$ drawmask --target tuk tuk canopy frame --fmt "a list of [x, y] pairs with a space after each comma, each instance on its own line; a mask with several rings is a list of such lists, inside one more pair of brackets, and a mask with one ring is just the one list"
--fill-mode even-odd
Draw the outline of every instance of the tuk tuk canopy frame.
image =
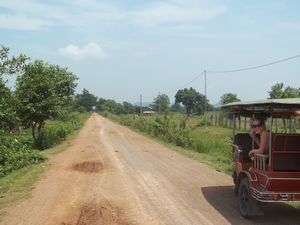
[[253, 116], [266, 118], [269, 117], [274, 117], [272, 118], [295, 116], [300, 115], [300, 98], [288, 98], [284, 99], [269, 99], [257, 101], [249, 101], [229, 103], [220, 107], [228, 111], [229, 115], [227, 116], [231, 117], [234, 115], [239, 116], [248, 117], [252, 118]]

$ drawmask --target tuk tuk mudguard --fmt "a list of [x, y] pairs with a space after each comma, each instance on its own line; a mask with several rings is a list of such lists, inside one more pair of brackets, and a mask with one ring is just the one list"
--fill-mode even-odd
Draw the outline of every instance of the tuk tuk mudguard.
[[[243, 217], [248, 218], [254, 216], [260, 216], [264, 215], [264, 213], [261, 208], [258, 200], [253, 197], [251, 188], [251, 184], [252, 182], [256, 182], [256, 180], [253, 180], [251, 174], [246, 171], [241, 171], [238, 178], [237, 189], [238, 189], [239, 207], [240, 213]], [[247, 188], [247, 197], [246, 195], [247, 200], [245, 200], [244, 191], [246, 191], [242, 189]]]

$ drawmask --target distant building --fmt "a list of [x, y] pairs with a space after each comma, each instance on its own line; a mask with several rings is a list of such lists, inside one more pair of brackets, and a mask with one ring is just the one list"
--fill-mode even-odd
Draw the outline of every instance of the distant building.
[[145, 115], [152, 115], [156, 113], [151, 107], [147, 106], [148, 107], [142, 107], [142, 114]]

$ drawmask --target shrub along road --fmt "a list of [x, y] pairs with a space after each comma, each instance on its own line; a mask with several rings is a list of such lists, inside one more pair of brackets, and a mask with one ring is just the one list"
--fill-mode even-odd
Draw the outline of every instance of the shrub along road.
[[44, 176], [34, 187], [30, 198], [9, 209], [6, 215], [1, 219], [0, 223], [8, 225], [20, 224], [25, 225], [41, 224], [70, 225], [96, 224], [115, 225], [134, 225], [163, 224], [178, 225], [201, 224], [299, 224], [300, 218], [300, 211], [283, 204], [271, 204], [264, 206], [265, 216], [246, 220], [240, 217], [237, 208], [237, 199], [234, 195], [231, 177], [218, 172], [204, 165], [186, 158], [159, 144], [95, 114], [93, 114], [69, 149], [54, 156], [50, 160], [51, 166]]

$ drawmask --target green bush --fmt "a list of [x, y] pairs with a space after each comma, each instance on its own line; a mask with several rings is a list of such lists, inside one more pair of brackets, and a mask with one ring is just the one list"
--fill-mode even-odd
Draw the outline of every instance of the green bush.
[[35, 149], [36, 144], [40, 145], [42, 148], [40, 149], [45, 149], [63, 141], [73, 130], [78, 130], [85, 123], [86, 119], [89, 115], [88, 113], [83, 114], [78, 112], [74, 113], [71, 112], [62, 114], [61, 121], [48, 120], [45, 126], [42, 131], [42, 135], [37, 141], [39, 142], [34, 144], [31, 134], [31, 129], [24, 129], [21, 134], [17, 135], [13, 135], [6, 132], [0, 131], [0, 177], [8, 174], [14, 170], [16, 170], [32, 164], [36, 164], [46, 159], [39, 151]]
[[0, 139], [0, 176], [4, 176], [8, 174], [14, 170], [19, 169], [32, 164], [36, 164], [40, 162], [45, 160], [45, 157], [40, 154], [40, 152], [31, 148], [27, 145], [18, 140], [16, 137], [12, 136], [1, 136]]
[[167, 142], [172, 143], [178, 146], [186, 147], [190, 147], [192, 144], [192, 139], [190, 136], [190, 132], [188, 128], [183, 129], [180, 122], [170, 116], [166, 116], [160, 117], [161, 116], [152, 117], [130, 116], [122, 116], [119, 122], [123, 125], [128, 126], [138, 130], [146, 133], [154, 137], [157, 137]]
[[34, 149], [34, 142], [31, 136], [32, 135], [19, 135], [17, 138], [20, 143], [29, 147], [33, 149]]
[[133, 116], [125, 115], [127, 116], [122, 116], [119, 122], [121, 122], [119, 123], [125, 126], [131, 126], [133, 122], [134, 117]]
[[37, 146], [39, 146], [39, 149], [43, 150], [51, 147], [62, 142], [71, 131], [68, 127], [67, 125], [59, 125], [61, 126], [53, 127], [49, 127], [45, 128], [41, 135], [37, 141]]
[[205, 118], [202, 118], [198, 125], [199, 126], [203, 127], [204, 126], [212, 126], [213, 125], [211, 121], [212, 120], [207, 119], [209, 118], [203, 117]]
[[82, 127], [88, 114], [84, 114], [76, 112], [72, 112], [74, 113], [69, 113], [68, 115], [64, 114], [63, 120], [49, 120], [47, 121], [45, 126], [42, 131], [41, 135], [36, 142], [36, 147], [37, 145], [38, 149], [43, 150], [51, 147], [55, 145], [60, 143], [65, 140], [67, 136], [75, 130], [77, 130], [81, 127]]
[[102, 114], [103, 116], [107, 118], [108, 117], [110, 113], [108, 111], [104, 111]]

